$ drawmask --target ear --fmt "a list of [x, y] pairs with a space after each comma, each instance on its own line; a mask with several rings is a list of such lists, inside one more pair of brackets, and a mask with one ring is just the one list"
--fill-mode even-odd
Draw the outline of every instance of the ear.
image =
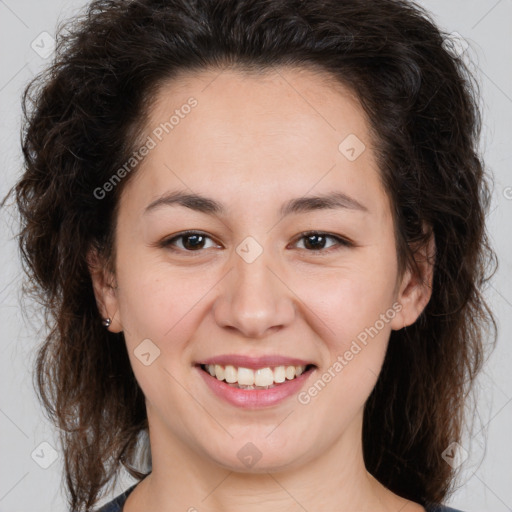
[[103, 318], [111, 318], [111, 323], [107, 330], [116, 333], [123, 331], [118, 305], [117, 290], [117, 285], [115, 281], [115, 276], [107, 268], [107, 266], [103, 260], [98, 254], [97, 250], [93, 248], [88, 251], [86, 259], [91, 276], [95, 298], [100, 314]]
[[434, 266], [436, 249], [434, 235], [430, 229], [430, 236], [428, 242], [416, 250], [414, 254], [415, 260], [417, 265], [417, 269], [408, 269], [405, 271], [398, 289], [396, 301], [400, 303], [402, 308], [392, 321], [391, 326], [393, 330], [399, 330], [414, 323], [420, 315], [430, 300], [432, 292]]

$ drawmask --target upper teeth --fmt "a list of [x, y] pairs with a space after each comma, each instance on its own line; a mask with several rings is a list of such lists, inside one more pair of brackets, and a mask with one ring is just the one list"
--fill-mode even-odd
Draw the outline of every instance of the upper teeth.
[[213, 365], [206, 364], [205, 367], [211, 376], [215, 377], [219, 380], [224, 380], [228, 383], [236, 383], [249, 386], [269, 386], [275, 383], [283, 383], [286, 379], [291, 380], [303, 373], [306, 367], [304, 366], [278, 366], [273, 368], [267, 367], [254, 370], [242, 367], [237, 367], [230, 365], [222, 366], [217, 364]]

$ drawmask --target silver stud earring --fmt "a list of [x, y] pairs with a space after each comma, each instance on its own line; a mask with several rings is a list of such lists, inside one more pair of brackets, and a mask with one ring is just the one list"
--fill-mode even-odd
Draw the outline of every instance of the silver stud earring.
[[102, 322], [103, 326], [107, 328], [111, 325], [111, 318], [104, 318]]

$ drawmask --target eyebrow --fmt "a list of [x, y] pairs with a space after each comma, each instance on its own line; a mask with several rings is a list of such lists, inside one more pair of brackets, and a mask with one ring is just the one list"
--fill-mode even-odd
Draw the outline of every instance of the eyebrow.
[[[342, 192], [332, 192], [332, 193], [296, 198], [288, 201], [281, 206], [279, 214], [283, 217], [292, 214], [296, 214], [303, 213], [315, 210], [328, 209], [347, 209], [368, 212], [368, 208], [358, 201]], [[181, 191], [176, 191], [167, 193], [153, 201], [145, 208], [144, 214], [161, 207], [166, 206], [182, 206], [206, 214], [219, 216], [226, 213], [226, 208], [219, 202], [213, 199], [194, 193], [188, 193]]]

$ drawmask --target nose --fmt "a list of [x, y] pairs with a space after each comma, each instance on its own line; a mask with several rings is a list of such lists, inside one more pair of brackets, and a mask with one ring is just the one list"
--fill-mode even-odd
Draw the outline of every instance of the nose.
[[286, 283], [279, 271], [264, 251], [256, 260], [249, 263], [236, 254], [233, 255], [234, 267], [220, 284], [222, 288], [214, 304], [214, 316], [217, 323], [221, 327], [238, 331], [247, 338], [262, 338], [271, 331], [279, 330], [292, 323], [296, 313], [293, 293]]

